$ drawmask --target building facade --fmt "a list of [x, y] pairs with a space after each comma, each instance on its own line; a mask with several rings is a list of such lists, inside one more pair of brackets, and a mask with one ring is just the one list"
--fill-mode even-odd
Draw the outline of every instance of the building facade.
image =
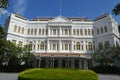
[[25, 45], [29, 44], [31, 49], [31, 53], [32, 51], [36, 57], [35, 66], [36, 67], [53, 67], [82, 68], [87, 69], [88, 65], [88, 59], [90, 58], [90, 54], [94, 52], [95, 49], [109, 48], [111, 46], [115, 46], [119, 45], [119, 39], [118, 25], [116, 21], [108, 14], [103, 15], [95, 18], [95, 20], [90, 20], [86, 18], [80, 18], [76, 17], [66, 18], [62, 16], [60, 16], [53, 18], [52, 17], [48, 18], [37, 18], [31, 19], [29, 20], [22, 16], [17, 14], [11, 14], [7, 20], [6, 21], [5, 26], [5, 30], [7, 33], [6, 39], [12, 41], [12, 42], [20, 47], [22, 47]]

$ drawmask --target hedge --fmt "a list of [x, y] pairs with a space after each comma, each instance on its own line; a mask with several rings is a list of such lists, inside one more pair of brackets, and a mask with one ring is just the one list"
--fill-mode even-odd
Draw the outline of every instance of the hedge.
[[31, 69], [23, 71], [24, 72], [19, 73], [18, 78], [18, 80], [98, 80], [98, 77], [96, 73], [90, 70], [85, 70], [71, 69], [46, 69], [34, 68], [36, 69]]

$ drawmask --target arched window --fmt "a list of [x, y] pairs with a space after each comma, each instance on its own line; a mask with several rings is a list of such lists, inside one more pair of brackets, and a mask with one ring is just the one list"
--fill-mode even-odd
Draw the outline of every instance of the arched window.
[[28, 33], [26, 34], [30, 35], [30, 28], [28, 28]]
[[88, 35], [91, 35], [90, 30], [89, 28], [88, 31]]
[[68, 44], [65, 44], [65, 50], [68, 50]]
[[88, 44], [88, 50], [92, 50], [93, 46], [92, 48], [92, 43], [90, 41]]
[[17, 25], [15, 25], [14, 28], [14, 32], [18, 31], [17, 30]]
[[99, 49], [103, 49], [103, 46], [102, 42], [99, 42], [98, 45]]
[[24, 28], [22, 28], [22, 34], [24, 34]]
[[18, 29], [18, 33], [20, 33], [21, 27], [19, 25]]
[[87, 35], [87, 29], [85, 29], [85, 35]]
[[80, 42], [77, 42], [76, 44], [77, 50], [80, 50]]
[[103, 33], [103, 28], [101, 26], [101, 33]]
[[97, 34], [101, 33], [99, 32], [99, 28], [97, 28]]
[[41, 42], [40, 46], [40, 50], [44, 50], [45, 44], [44, 46], [44, 42]]
[[83, 35], [83, 32], [81, 28], [80, 31], [80, 35]]
[[104, 29], [106, 33], [107, 31], [107, 27], [105, 25]]
[[33, 35], [33, 29], [31, 29], [31, 35]]

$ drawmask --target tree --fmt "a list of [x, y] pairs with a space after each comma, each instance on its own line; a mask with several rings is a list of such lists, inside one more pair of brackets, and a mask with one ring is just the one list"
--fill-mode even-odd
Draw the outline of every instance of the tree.
[[120, 3], [118, 3], [114, 8], [112, 11], [112, 13], [116, 15], [120, 15]]
[[109, 66], [113, 65], [113, 64], [116, 60], [119, 61], [120, 61], [120, 47], [111, 47], [107, 49], [100, 49], [95, 51], [95, 53], [92, 53], [91, 58], [95, 63], [99, 63], [100, 65]]
[[2, 8], [7, 9], [7, 8], [9, 4], [8, 0], [0, 0], [0, 8]]

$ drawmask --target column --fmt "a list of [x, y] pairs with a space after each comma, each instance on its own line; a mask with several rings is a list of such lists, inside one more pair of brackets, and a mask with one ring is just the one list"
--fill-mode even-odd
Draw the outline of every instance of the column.
[[61, 52], [62, 48], [61, 40], [59, 40], [59, 52]]
[[84, 60], [84, 69], [88, 69], [88, 61], [86, 60]]
[[71, 41], [71, 52], [75, 51], [74, 50], [74, 44], [72, 39]]
[[62, 66], [62, 59], [58, 59], [58, 68], [61, 68]]
[[39, 59], [38, 66], [40, 69], [41, 65], [41, 58], [39, 56], [39, 58], [38, 61]]
[[71, 68], [75, 68], [75, 60], [73, 59], [71, 59]]
[[38, 44], [38, 41], [35, 41], [35, 51], [39, 50], [38, 49], [38, 45], [37, 47]]
[[50, 34], [50, 26], [48, 26], [48, 37]]
[[62, 33], [61, 27], [60, 25], [59, 30], [59, 36], [63, 35], [62, 34], [61, 31]]
[[79, 69], [82, 69], [82, 62], [79, 58]]
[[48, 44], [50, 44], [48, 39], [47, 42], [47, 51], [48, 53], [50, 49], [50, 45]]
[[83, 44], [83, 50], [86, 51], [86, 41], [84, 39]]
[[46, 68], [49, 67], [49, 59], [46, 59], [45, 62], [45, 66]]

